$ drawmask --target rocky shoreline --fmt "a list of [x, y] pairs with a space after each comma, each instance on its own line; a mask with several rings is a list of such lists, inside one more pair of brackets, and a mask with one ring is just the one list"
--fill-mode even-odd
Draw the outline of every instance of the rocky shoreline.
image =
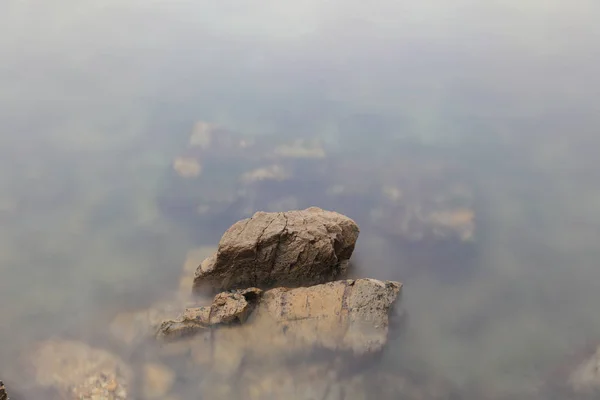
[[[135, 398], [177, 400], [193, 398], [239, 400], [295, 399], [299, 400], [436, 399], [473, 399], [443, 379], [419, 376], [406, 371], [378, 368], [377, 357], [385, 352], [391, 327], [404, 318], [400, 304], [403, 283], [365, 278], [348, 279], [346, 274], [360, 231], [355, 221], [339, 213], [312, 207], [307, 209], [273, 213], [260, 212], [231, 226], [223, 235], [217, 248], [193, 252], [185, 266], [179, 290], [149, 309], [118, 314], [105, 333], [124, 350], [119, 354], [75, 340], [53, 338], [34, 345], [23, 358], [24, 367], [34, 380], [33, 386], [48, 391], [60, 399], [126, 400]], [[594, 355], [555, 377], [551, 383], [537, 389], [530, 399], [594, 398], [600, 388], [599, 358], [597, 350]], [[136, 353], [141, 362], [134, 365], [126, 355]], [[476, 398], [501, 400], [505, 397], [484, 394]], [[0, 400], [8, 400], [6, 390], [0, 382]]]

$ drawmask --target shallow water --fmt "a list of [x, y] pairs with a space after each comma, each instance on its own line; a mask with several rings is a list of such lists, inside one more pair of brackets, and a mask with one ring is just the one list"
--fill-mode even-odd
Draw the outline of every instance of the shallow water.
[[[176, 286], [188, 248], [216, 244], [224, 229], [244, 215], [260, 209], [285, 209], [316, 205], [346, 213], [362, 226], [353, 274], [405, 282], [403, 305], [410, 318], [405, 332], [390, 343], [383, 361], [442, 376], [461, 386], [485, 386], [493, 392], [526, 392], [574, 351], [600, 339], [598, 245], [600, 197], [597, 151], [600, 141], [599, 86], [594, 84], [600, 61], [599, 5], [593, 1], [539, 1], [443, 2], [349, 1], [286, 3], [286, 7], [259, 1], [250, 6], [239, 3], [104, 1], [102, 5], [64, 0], [45, 3], [9, 0], [0, 6], [0, 299], [0, 374], [14, 376], [10, 363], [34, 342], [56, 335], [93, 340], [119, 310], [145, 307]], [[191, 218], [187, 201], [201, 195], [209, 204], [224, 203], [239, 190], [238, 173], [257, 167], [252, 161], [215, 150], [200, 177], [211, 184], [183, 189], [172, 169], [172, 161], [185, 150], [194, 123], [205, 120], [248, 138], [276, 137], [283, 144], [301, 138], [319, 138], [326, 157], [293, 162], [294, 178], [269, 184], [229, 208], [208, 208], [203, 216]], [[386, 221], [391, 194], [381, 186], [391, 183], [415, 204], [427, 204], [457, 185], [468, 188], [475, 217], [473, 240], [403, 240], [395, 230], [399, 223]], [[184, 199], [173, 207], [173, 193]], [[337, 193], [336, 182], [350, 191]]]

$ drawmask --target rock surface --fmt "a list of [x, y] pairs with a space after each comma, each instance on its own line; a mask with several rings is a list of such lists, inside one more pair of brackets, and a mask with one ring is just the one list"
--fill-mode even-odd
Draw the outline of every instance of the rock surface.
[[217, 323], [234, 320], [241, 315], [246, 316], [248, 298], [240, 300], [248, 294], [248, 290], [217, 295], [212, 306], [186, 310], [181, 317], [163, 322], [158, 331], [159, 338], [175, 339], [194, 334], [203, 334], [191, 343], [198, 363], [208, 365], [229, 363], [234, 371], [241, 359], [263, 359], [307, 356], [315, 351], [325, 350], [350, 353], [357, 356], [376, 353], [381, 350], [387, 341], [389, 325], [389, 314], [400, 293], [402, 285], [396, 282], [367, 279], [358, 279], [332, 282], [311, 287], [293, 288], [278, 288], [266, 291], [260, 298], [256, 289], [250, 289], [257, 300], [256, 308], [248, 317], [247, 322], [239, 326], [212, 331], [207, 329]]
[[316, 207], [312, 207], [305, 210], [276, 213], [257, 212], [251, 218], [239, 221], [229, 228], [221, 238], [217, 252], [198, 267], [194, 280], [194, 291], [199, 292], [208, 289], [223, 290], [256, 287], [266, 288], [280, 286], [294, 287], [314, 285], [334, 280], [345, 272], [359, 235], [359, 228], [353, 220], [336, 212], [326, 211]]
[[385, 282], [372, 279], [358, 279], [356, 280], [337, 281], [310, 287], [293, 289], [277, 288], [265, 292], [257, 308], [253, 323], [269, 325], [274, 323], [280, 325], [282, 329], [274, 329], [270, 339], [273, 343], [278, 342], [287, 342], [285, 346], [296, 346], [307, 349], [315, 346], [338, 351], [350, 351], [357, 355], [377, 352], [383, 348], [387, 340], [390, 311], [400, 293], [402, 284], [389, 281]]
[[3, 382], [1, 380], [0, 382], [0, 400], [8, 400], [8, 395], [6, 391], [6, 389]]
[[163, 321], [158, 328], [157, 335], [159, 338], [172, 339], [193, 335], [207, 328], [210, 328], [225, 324], [244, 323], [258, 302], [262, 293], [261, 289], [253, 288], [232, 292], [225, 292], [216, 295], [211, 306], [192, 308], [187, 308], [177, 319], [171, 320]]
[[28, 357], [36, 384], [57, 390], [63, 399], [86, 399], [95, 400], [100, 399], [123, 400], [128, 398], [128, 387], [131, 380], [132, 372], [118, 357], [103, 350], [90, 347], [86, 343], [63, 340], [50, 340], [41, 343], [34, 349]]

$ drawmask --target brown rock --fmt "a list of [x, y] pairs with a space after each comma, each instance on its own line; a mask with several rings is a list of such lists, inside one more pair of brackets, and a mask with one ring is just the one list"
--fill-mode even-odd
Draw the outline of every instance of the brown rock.
[[305, 210], [276, 213], [257, 212], [251, 218], [239, 221], [227, 230], [220, 241], [218, 251], [199, 266], [196, 272], [194, 282], [194, 291], [199, 292], [206, 288], [221, 290], [255, 287], [269, 287], [282, 286], [293, 287], [314, 285], [334, 280], [345, 272], [359, 234], [359, 228], [353, 220], [340, 214], [313, 207]]
[[[217, 303], [211, 306], [187, 310], [180, 319], [165, 321], [160, 327], [158, 337], [174, 339], [193, 334], [204, 333], [191, 343], [193, 357], [200, 363], [219, 369], [225, 375], [234, 373], [242, 360], [259, 360], [308, 357], [316, 351], [326, 350], [343, 352], [358, 356], [376, 353], [381, 350], [387, 341], [389, 322], [389, 314], [400, 293], [402, 285], [397, 282], [384, 282], [371, 279], [360, 279], [332, 282], [305, 288], [276, 288], [263, 293], [255, 309], [241, 326], [229, 325], [213, 331], [206, 329], [235, 316], [242, 323], [238, 316], [247, 314], [247, 308], [237, 306], [245, 303], [237, 298], [241, 292], [225, 293], [216, 296]], [[246, 297], [246, 302], [251, 303], [250, 299]]]
[[28, 359], [37, 385], [56, 389], [64, 399], [87, 399], [91, 400], [102, 399], [124, 400], [128, 398], [128, 386], [131, 379], [131, 370], [116, 356], [103, 350], [94, 348], [80, 342], [60, 340], [50, 340], [40, 343], [29, 355]]
[[250, 288], [244, 290], [232, 293], [221, 293], [216, 295], [211, 306], [209, 318], [209, 323], [212, 325], [222, 324], [241, 323], [245, 322], [249, 315], [253, 310], [259, 299], [262, 294], [262, 290], [255, 288]]
[[188, 308], [177, 319], [165, 321], [160, 324], [157, 333], [157, 338], [172, 339], [193, 335], [207, 328], [223, 324], [243, 323], [254, 308], [263, 292], [259, 289], [254, 288], [250, 288], [241, 291], [220, 293], [216, 295], [211, 306], [209, 307]]
[[[280, 329], [269, 330], [261, 333], [261, 337], [267, 338], [271, 344], [281, 343], [285, 348], [295, 347], [306, 350], [314, 346], [339, 351], [349, 351], [357, 355], [373, 353], [382, 349], [387, 340], [389, 320], [388, 316], [401, 290], [402, 284], [398, 282], [382, 281], [371, 279], [358, 279], [332, 282], [305, 288], [288, 289], [278, 288], [265, 292], [248, 328], [255, 326], [279, 325]], [[256, 341], [251, 346], [256, 346]]]

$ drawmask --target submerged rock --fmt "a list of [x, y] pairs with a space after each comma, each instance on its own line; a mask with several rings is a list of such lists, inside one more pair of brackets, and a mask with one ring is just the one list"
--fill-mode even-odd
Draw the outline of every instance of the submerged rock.
[[128, 389], [132, 377], [132, 373], [128, 366], [116, 356], [102, 349], [93, 348], [82, 342], [59, 340], [51, 340], [41, 343], [35, 347], [28, 357], [28, 361], [33, 371], [34, 380], [37, 385], [55, 389], [63, 399], [79, 400], [84, 399], [94, 400], [99, 399], [124, 400], [129, 398]]
[[220, 325], [239, 323], [244, 323], [258, 302], [262, 293], [261, 289], [253, 288], [249, 288], [231, 293], [225, 292], [216, 295], [211, 306], [194, 308], [187, 308], [178, 319], [163, 321], [158, 328], [157, 335], [160, 338], [171, 339], [193, 335], [202, 330]]
[[346, 270], [359, 235], [359, 228], [353, 220], [336, 212], [326, 211], [316, 207], [312, 207], [305, 210], [276, 213], [257, 212], [251, 218], [239, 221], [229, 228], [221, 238], [217, 252], [198, 267], [194, 280], [194, 290], [200, 293], [203, 289], [224, 290], [251, 287], [267, 287], [286, 286], [291, 287], [308, 286], [331, 281], [342, 275]]
[[[260, 297], [256, 289], [217, 295], [212, 306], [186, 310], [181, 317], [163, 322], [158, 331], [158, 338], [175, 339], [201, 333], [198, 339], [190, 343], [198, 361], [205, 365], [229, 365], [226, 370], [235, 370], [242, 359], [266, 359], [273, 358], [306, 357], [317, 351], [343, 352], [358, 356], [379, 352], [387, 342], [389, 326], [389, 315], [400, 293], [402, 285], [396, 282], [367, 279], [359, 279], [332, 282], [304, 288], [278, 288], [266, 291]], [[207, 328], [244, 316], [247, 312], [248, 293], [253, 293], [257, 302], [254, 309], [241, 326], [224, 327], [214, 331]], [[245, 295], [245, 302], [238, 298]]]
[[399, 295], [402, 286], [399, 282], [381, 281], [370, 279], [359, 279], [333, 282], [310, 287], [293, 289], [277, 288], [265, 292], [257, 308], [253, 323], [270, 325], [274, 323], [279, 325], [281, 329], [274, 329], [269, 336], [272, 343], [279, 342], [285, 345], [308, 349], [316, 347], [339, 351], [349, 351], [357, 355], [377, 352], [383, 348], [387, 340], [390, 311]]

